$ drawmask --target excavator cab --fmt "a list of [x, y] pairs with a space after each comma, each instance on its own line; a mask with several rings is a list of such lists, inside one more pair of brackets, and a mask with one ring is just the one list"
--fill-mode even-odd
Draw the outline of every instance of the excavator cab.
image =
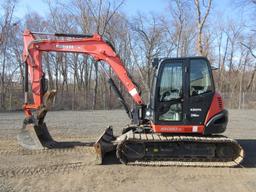
[[[187, 58], [168, 58], [163, 60], [157, 65], [155, 65], [155, 73], [152, 85], [151, 94], [150, 105], [148, 114], [150, 114], [150, 119], [155, 128], [155, 132], [186, 132], [186, 129], [182, 128], [183, 125], [199, 126], [191, 132], [202, 133], [206, 130], [199, 128], [204, 125], [209, 110], [216, 93], [210, 64], [206, 57], [189, 57]], [[220, 119], [222, 119], [221, 125], [218, 125], [219, 129], [211, 130], [210, 134], [224, 132], [227, 124], [227, 113], [222, 106], [222, 100], [220, 99], [216, 106], [212, 106], [219, 109], [223, 114]]]

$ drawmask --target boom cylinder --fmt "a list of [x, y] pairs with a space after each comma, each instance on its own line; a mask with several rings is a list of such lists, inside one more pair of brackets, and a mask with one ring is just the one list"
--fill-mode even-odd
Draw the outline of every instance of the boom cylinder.
[[24, 82], [24, 103], [28, 103], [28, 65], [25, 61], [24, 63], [25, 67]]

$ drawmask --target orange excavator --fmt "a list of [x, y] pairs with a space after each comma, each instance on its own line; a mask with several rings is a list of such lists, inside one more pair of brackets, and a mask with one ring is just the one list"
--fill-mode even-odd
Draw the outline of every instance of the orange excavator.
[[[55, 142], [49, 132], [44, 120], [56, 93], [55, 89], [47, 91], [47, 82], [42, 67], [42, 52], [62, 52], [81, 53], [91, 55], [96, 62], [101, 61], [109, 65], [132, 98], [135, 104], [133, 109], [130, 108], [112, 78], [108, 76], [108, 81], [131, 120], [131, 124], [124, 128], [120, 136], [114, 136], [112, 128], [108, 127], [95, 143], [94, 146], [98, 164], [102, 164], [105, 154], [111, 151], [116, 151], [116, 155], [120, 162], [130, 165], [171, 166], [199, 166], [222, 167], [232, 167], [240, 164], [244, 157], [244, 151], [236, 141], [220, 134], [226, 130], [228, 119], [228, 112], [224, 108], [221, 96], [215, 90], [211, 66], [206, 57], [167, 58], [161, 59], [156, 58], [152, 63], [154, 70], [149, 104], [145, 104], [141, 97], [139, 88], [128, 73], [122, 61], [116, 53], [112, 44], [97, 34], [92, 35], [32, 32], [25, 29], [24, 36], [23, 60], [25, 65], [25, 100], [23, 108], [25, 113], [23, 127], [17, 137], [19, 144], [28, 149], [41, 149], [54, 148]], [[28, 103], [29, 79], [34, 103]], [[54, 38], [41, 39], [37, 36], [53, 36]]]

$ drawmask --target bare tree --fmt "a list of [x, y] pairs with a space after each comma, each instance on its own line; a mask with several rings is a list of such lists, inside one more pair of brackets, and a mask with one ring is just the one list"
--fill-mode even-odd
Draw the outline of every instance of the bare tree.
[[[256, 61], [253, 67], [253, 70], [249, 81], [246, 87], [247, 92], [248, 91], [252, 85], [253, 82], [255, 77], [256, 69]], [[253, 50], [250, 45], [244, 44], [246, 43], [241, 42], [241, 45], [247, 48], [249, 52], [254, 59], [256, 59], [256, 55], [253, 51]], [[253, 42], [252, 40], [251, 43]]]
[[[191, 12], [191, 5], [190, 1], [180, 0], [172, 0], [169, 4], [169, 9], [171, 17], [168, 17], [168, 19], [164, 18], [162, 20], [162, 24], [163, 26], [166, 30], [166, 35], [170, 41], [167, 41], [171, 43], [169, 43], [167, 48], [165, 49], [170, 49], [171, 52], [172, 48], [174, 44], [174, 49], [176, 52], [175, 56], [177, 57], [184, 56], [188, 56], [190, 51], [190, 45], [193, 45], [193, 40], [195, 36], [194, 25], [193, 21], [194, 22], [192, 18], [194, 17], [193, 12]], [[169, 25], [167, 24], [170, 23]]]
[[[212, 10], [212, 0], [195, 0], [191, 1], [181, 0], [170, 0], [168, 10], [170, 15], [162, 15], [141, 13], [131, 19], [119, 9], [124, 5], [124, 1], [96, 0], [54, 1], [46, 0], [49, 12], [43, 16], [30, 11], [24, 18], [15, 18], [13, 14], [16, 4], [16, 0], [8, 0], [0, 4], [2, 8], [0, 14], [0, 100], [1, 110], [15, 109], [21, 107], [22, 93], [23, 64], [20, 56], [23, 48], [22, 32], [25, 27], [35, 31], [41, 31], [71, 33], [99, 33], [107, 40], [112, 43], [127, 69], [135, 81], [141, 86], [144, 93], [143, 97], [148, 95], [150, 89], [153, 70], [151, 64], [153, 57], [178, 57], [189, 56], [197, 54], [206, 56], [213, 62], [217, 62], [220, 70], [213, 73], [217, 76], [217, 88], [226, 94], [229, 99], [226, 103], [230, 107], [241, 107], [244, 100], [242, 96], [244, 92], [253, 94], [256, 90], [256, 80], [255, 75], [256, 71], [255, 54], [256, 43], [254, 39], [255, 35], [255, 25], [232, 19], [228, 18], [227, 14], [220, 16], [215, 20], [210, 14], [216, 15], [216, 10]], [[46, 75], [49, 80], [49, 88], [58, 90], [56, 101], [56, 109], [95, 109], [120, 107], [114, 99], [111, 87], [107, 83], [107, 79], [104, 75], [103, 68], [109, 77], [113, 78], [124, 97], [128, 100], [128, 104], [133, 102], [109, 66], [103, 63], [98, 66], [92, 58], [87, 55], [64, 53], [43, 53], [43, 65]], [[254, 11], [249, 13], [251, 17], [255, 17], [255, 0], [237, 0]], [[222, 17], [221, 23], [216, 22]], [[40, 38], [48, 38], [46, 35]], [[191, 11], [195, 7], [195, 11]]]
[[[145, 78], [146, 76], [146, 85], [144, 85], [147, 91], [149, 92], [151, 84], [152, 76], [152, 67], [151, 65], [153, 58], [159, 56], [161, 52], [161, 47], [163, 43], [162, 40], [163, 40], [162, 35], [163, 37], [163, 29], [158, 21], [157, 16], [156, 18], [153, 14], [150, 20], [146, 18], [145, 18], [140, 14], [135, 18], [136, 22], [132, 24], [132, 30], [136, 32], [137, 35], [135, 40], [138, 47], [137, 48], [139, 52], [144, 55], [139, 55], [140, 59], [141, 57], [144, 62], [143, 58], [147, 59], [145, 61], [145, 65], [144, 69], [142, 73]], [[151, 22], [147, 23], [146, 24], [146, 20]], [[140, 43], [137, 42], [142, 42]]]
[[211, 7], [212, 3], [212, 0], [207, 0], [207, 5], [205, 5], [204, 1], [196, 0], [194, 0], [195, 8], [196, 6], [197, 18], [197, 28], [198, 32], [197, 41], [197, 53], [200, 55], [205, 55], [204, 49], [203, 46], [203, 29], [207, 18], [210, 12]]
[[[8, 75], [7, 71], [10, 66], [9, 67], [8, 59], [10, 59], [10, 50], [12, 46], [11, 44], [12, 42], [13, 34], [12, 32], [15, 25], [13, 16], [16, 3], [16, 1], [14, 0], [9, 0], [0, 5], [2, 6], [3, 14], [1, 17], [0, 26], [1, 41], [0, 48], [1, 59], [0, 64], [1, 68], [0, 79], [1, 90], [0, 101], [0, 105], [1, 109], [5, 109], [6, 107], [6, 94], [7, 84]], [[11, 77], [9, 81], [12, 81]]]

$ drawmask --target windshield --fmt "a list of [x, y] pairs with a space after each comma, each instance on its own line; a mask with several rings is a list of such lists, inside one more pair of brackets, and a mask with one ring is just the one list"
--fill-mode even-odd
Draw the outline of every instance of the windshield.
[[182, 73], [182, 63], [166, 63], [164, 66], [162, 73], [160, 82], [159, 97], [160, 101], [169, 101], [177, 99], [180, 99], [182, 96]]
[[194, 59], [196, 60], [191, 60], [190, 71], [190, 96], [194, 96], [203, 94], [209, 92], [213, 91], [211, 90], [213, 89], [209, 71], [208, 66], [205, 60], [199, 59]]

